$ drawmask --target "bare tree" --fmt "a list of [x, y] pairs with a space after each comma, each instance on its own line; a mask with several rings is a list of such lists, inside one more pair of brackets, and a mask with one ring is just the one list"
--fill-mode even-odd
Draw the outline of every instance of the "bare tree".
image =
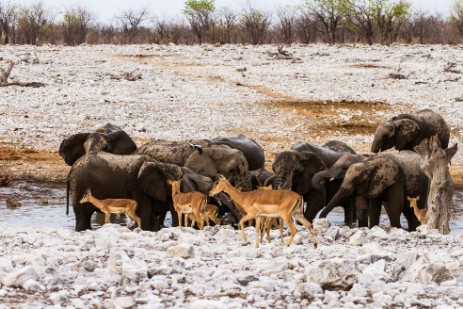
[[304, 10], [300, 14], [295, 20], [295, 24], [296, 32], [298, 36], [301, 43], [308, 44], [315, 41], [316, 37], [316, 28], [317, 30], [316, 22], [308, 11]]
[[375, 12], [375, 21], [379, 29], [381, 37], [381, 44], [387, 44], [395, 41], [399, 32], [400, 28], [410, 13], [411, 3], [401, 0], [396, 3], [392, 3], [388, 0], [375, 0], [375, 6], [374, 8]]
[[128, 43], [128, 44], [132, 43], [140, 32], [140, 28], [142, 24], [146, 19], [148, 17], [149, 11], [147, 8], [141, 8], [140, 10], [136, 11], [129, 9], [122, 12], [119, 17], [117, 17], [118, 21], [119, 21], [123, 36], [124, 43]]
[[269, 27], [271, 23], [271, 19], [270, 15], [253, 8], [250, 8], [245, 11], [241, 17], [241, 23], [243, 27], [249, 36], [250, 40], [253, 45], [262, 44], [264, 43], [265, 36], [268, 31]]
[[310, 0], [306, 2], [308, 10], [314, 17], [320, 21], [323, 26], [323, 31], [327, 37], [329, 44], [336, 44], [336, 32], [341, 24], [346, 20], [352, 10], [352, 0]]
[[11, 33], [10, 33], [16, 18], [17, 12], [17, 7], [11, 4], [7, 3], [0, 2], [0, 44], [8, 44]]
[[166, 18], [157, 18], [153, 21], [154, 25], [154, 42], [157, 44], [166, 43], [166, 42], [168, 38], [168, 32], [169, 30], [168, 25], [169, 27], [168, 22]]
[[232, 30], [236, 27], [236, 23], [238, 18], [238, 14], [229, 8], [225, 7], [219, 10], [216, 18], [217, 24], [217, 28], [219, 41], [223, 44], [227, 44], [231, 43]]
[[49, 23], [50, 15], [48, 11], [46, 11], [41, 2], [39, 2], [34, 4], [29, 7], [24, 7], [19, 10], [18, 21], [18, 35], [21, 35], [23, 43], [34, 45], [36, 45], [38, 38], [46, 28]]
[[63, 25], [64, 35], [64, 42], [69, 45], [76, 45], [84, 43], [88, 32], [90, 23], [94, 20], [94, 15], [89, 11], [82, 7], [78, 6], [73, 8], [67, 9], [64, 13], [64, 21]]
[[195, 34], [198, 40], [199, 44], [205, 43], [208, 37], [212, 32], [214, 24], [213, 15], [215, 8], [215, 0], [185, 0], [185, 7], [183, 12], [186, 16], [190, 24], [192, 32]]
[[374, 23], [375, 5], [374, 0], [357, 0], [352, 8], [351, 18], [354, 23], [358, 28], [362, 30], [366, 40], [369, 45], [373, 44], [374, 27]]
[[284, 8], [280, 8], [277, 13], [277, 14], [279, 21], [280, 30], [285, 44], [291, 44], [293, 41], [294, 35], [294, 31], [295, 15], [294, 10], [290, 7], [286, 7]]
[[450, 20], [452, 23], [456, 28], [460, 34], [463, 34], [463, 0], [455, 0], [453, 5], [452, 7], [452, 11], [450, 16]]

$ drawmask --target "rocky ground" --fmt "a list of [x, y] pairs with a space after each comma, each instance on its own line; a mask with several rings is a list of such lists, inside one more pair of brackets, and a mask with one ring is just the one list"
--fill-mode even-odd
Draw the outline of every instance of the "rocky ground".
[[[461, 143], [463, 138], [462, 46], [395, 45], [391, 46], [335, 46], [317, 45], [284, 47], [288, 55], [278, 54], [276, 46], [91, 46], [69, 47], [45, 46], [5, 46], [0, 51], [0, 58], [15, 62], [11, 77], [12, 85], [0, 86], [0, 184], [8, 184], [17, 195], [27, 197], [29, 191], [14, 189], [26, 181], [45, 182], [54, 188], [62, 186], [68, 168], [56, 153], [62, 139], [77, 132], [88, 132], [108, 122], [121, 126], [140, 144], [151, 138], [184, 139], [243, 133], [257, 140], [265, 149], [269, 168], [276, 153], [298, 141], [322, 143], [332, 139], [341, 139], [360, 152], [368, 152], [376, 125], [396, 114], [430, 108], [441, 114], [451, 127], [451, 143]], [[370, 231], [331, 226], [324, 220], [316, 223], [319, 248], [313, 249], [306, 231], [302, 229], [291, 247], [287, 248], [276, 241], [257, 250], [252, 246], [242, 246], [239, 232], [226, 227], [214, 227], [201, 232], [188, 229], [167, 229], [158, 233], [132, 232], [123, 227], [109, 225], [94, 232], [76, 233], [68, 229], [17, 227], [13, 222], [0, 231], [0, 247], [4, 253], [0, 259], [0, 306], [45, 307], [129, 307], [135, 304], [149, 308], [170, 306], [183, 307], [294, 307], [303, 306], [382, 307], [399, 306], [434, 307], [461, 307], [463, 254], [461, 235], [441, 236], [425, 229], [415, 233], [377, 228]], [[460, 150], [453, 159], [451, 169], [457, 187], [463, 187], [463, 154]], [[458, 212], [462, 206], [459, 201], [455, 208]]]

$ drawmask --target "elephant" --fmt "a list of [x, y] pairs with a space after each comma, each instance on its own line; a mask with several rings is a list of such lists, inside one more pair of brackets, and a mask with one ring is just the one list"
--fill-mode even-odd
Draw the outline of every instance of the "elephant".
[[371, 149], [372, 152], [377, 153], [394, 147], [397, 151], [404, 150], [414, 150], [414, 147], [420, 144], [422, 140], [437, 134], [439, 141], [443, 148], [447, 148], [450, 136], [450, 130], [444, 119], [438, 114], [429, 109], [425, 109], [413, 114], [401, 114], [390, 119], [380, 124], [375, 131], [374, 138]]
[[220, 174], [224, 176], [235, 186], [240, 186], [244, 192], [251, 190], [251, 186], [248, 163], [242, 152], [236, 149], [233, 149], [223, 145], [217, 145], [205, 148], [195, 146], [196, 151], [189, 156], [185, 163], [185, 167], [189, 168], [193, 171], [197, 173], [211, 178], [217, 180]]
[[141, 219], [141, 230], [159, 230], [164, 221], [167, 211], [172, 209], [171, 190], [167, 180], [181, 180], [181, 192], [199, 191], [207, 194], [213, 185], [213, 179], [198, 174], [185, 167], [159, 162], [147, 156], [141, 155], [116, 155], [101, 151], [88, 153], [77, 160], [70, 169], [67, 180], [67, 204], [69, 208], [69, 191], [76, 219], [76, 231], [91, 229], [90, 220], [96, 208], [89, 203], [79, 204], [80, 199], [89, 188], [95, 197], [99, 199], [114, 198], [128, 198], [137, 201], [137, 214]]
[[248, 166], [250, 171], [257, 170], [264, 168], [265, 161], [265, 157], [263, 148], [254, 140], [241, 134], [236, 135], [238, 136], [229, 137], [225, 137], [219, 136], [214, 138], [210, 140], [211, 145], [225, 145], [231, 148], [240, 150], [243, 154], [248, 162]]
[[103, 127], [98, 128], [95, 132], [89, 133], [79, 133], [71, 135], [62, 141], [59, 148], [59, 154], [63, 158], [67, 165], [71, 166], [82, 156], [91, 151], [100, 151], [100, 150], [116, 154], [131, 154], [137, 147], [135, 143], [126, 132], [117, 126], [107, 122]]
[[248, 161], [240, 150], [231, 148], [225, 145], [210, 145], [207, 140], [172, 141], [162, 140], [154, 140], [139, 147], [135, 152], [138, 155], [143, 154], [161, 162], [169, 163], [187, 167], [199, 174], [217, 179], [218, 174], [222, 174], [229, 179], [235, 185], [240, 184], [244, 190], [251, 190], [250, 179], [248, 174], [249, 168]]
[[[315, 174], [330, 167], [345, 153], [353, 153], [352, 148], [341, 142], [338, 141], [330, 143], [330, 147], [336, 146], [339, 152], [333, 150], [325, 145], [321, 146], [301, 142], [297, 143], [288, 151], [282, 151], [277, 154], [272, 167], [275, 174], [273, 181], [273, 189], [290, 189], [302, 195], [307, 203], [307, 206], [304, 214], [306, 219], [312, 222], [318, 212], [322, 209], [326, 202], [337, 190], [340, 183], [332, 182], [323, 190], [314, 188], [312, 184], [312, 179]], [[353, 215], [351, 211], [352, 207], [346, 201], [346, 223], [351, 225]]]
[[[363, 162], [372, 157], [372, 155], [364, 154], [359, 154], [345, 153], [329, 168], [326, 169], [315, 174], [312, 179], [312, 184], [314, 188], [323, 192], [325, 190], [330, 191], [329, 196], [332, 198], [339, 188], [344, 178], [346, 172], [351, 165], [359, 162]], [[345, 223], [348, 224], [353, 223], [355, 208], [351, 206], [356, 204], [355, 199], [350, 199], [350, 201], [344, 201], [339, 204], [353, 208], [346, 211], [351, 211], [353, 214], [347, 213], [345, 217]], [[369, 222], [359, 221], [358, 224], [359, 227], [367, 226]], [[326, 215], [321, 218], [326, 217], [327, 213]]]
[[221, 136], [210, 139], [202, 139], [178, 141], [172, 141], [160, 139], [154, 139], [140, 146], [135, 152], [135, 154], [143, 154], [148, 155], [162, 162], [170, 163], [184, 166], [190, 155], [199, 147], [206, 148], [212, 148], [215, 146], [227, 146], [230, 148], [240, 150], [243, 154], [247, 161], [249, 170], [257, 170], [263, 168], [265, 163], [265, 158], [263, 148], [256, 142], [252, 139], [241, 134], [230, 137], [221, 137]]
[[406, 196], [413, 197], [420, 196], [419, 204], [419, 208], [426, 208], [427, 202], [427, 196], [429, 188], [429, 180], [420, 168], [421, 158], [416, 152], [404, 150], [397, 153], [385, 153], [370, 157], [363, 161], [350, 165], [346, 172], [340, 188], [325, 207], [319, 217], [325, 217], [333, 207], [337, 206], [341, 201], [350, 196], [357, 196], [357, 211], [360, 223], [369, 220], [369, 226], [372, 227], [379, 224], [379, 220], [382, 204], [384, 205], [392, 226], [401, 228], [400, 217], [403, 212], [408, 222], [409, 230], [413, 231], [420, 224], [410, 207], [404, 207], [407, 203]]

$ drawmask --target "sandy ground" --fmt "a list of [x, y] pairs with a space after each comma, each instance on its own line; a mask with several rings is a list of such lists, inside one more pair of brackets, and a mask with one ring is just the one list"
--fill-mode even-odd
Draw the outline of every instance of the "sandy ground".
[[[277, 46], [144, 46], [91, 46], [69, 47], [45, 46], [4, 46], [0, 51], [0, 57], [16, 62], [10, 78], [16, 84], [0, 88], [0, 179], [30, 179], [62, 183], [69, 169], [57, 154], [61, 139], [77, 132], [88, 132], [108, 122], [121, 126], [140, 144], [151, 138], [184, 139], [243, 133], [255, 139], [264, 147], [269, 168], [276, 153], [301, 140], [321, 144], [332, 139], [342, 139], [359, 152], [368, 152], [376, 125], [394, 115], [430, 108], [442, 115], [451, 127], [451, 144], [463, 141], [462, 46], [334, 46], [318, 45], [285, 47], [290, 57], [277, 56]], [[108, 233], [109, 241], [102, 235], [91, 232], [80, 234], [65, 230], [6, 227], [0, 235], [1, 248], [9, 256], [0, 259], [0, 277], [5, 277], [0, 286], [0, 300], [33, 308], [33, 297], [40, 294], [38, 306], [87, 307], [97, 303], [106, 307], [154, 306], [199, 307], [296, 307], [310, 303], [316, 308], [340, 303], [347, 307], [416, 306], [460, 306], [463, 290], [461, 237], [436, 235], [426, 230], [416, 234], [358, 230], [347, 231], [321, 221], [317, 231], [320, 248], [314, 251], [305, 232], [301, 232], [295, 246], [268, 245], [261, 251], [241, 246], [239, 232], [212, 229], [204, 233], [169, 229], [159, 234], [132, 233], [114, 226], [105, 227], [97, 233]], [[458, 188], [463, 184], [463, 152], [459, 151], [452, 161], [451, 170]], [[331, 272], [343, 287], [334, 288], [322, 278]], [[141, 79], [129, 81], [119, 77], [131, 72], [141, 75]], [[123, 270], [132, 261], [150, 275], [144, 276], [137, 269]], [[311, 276], [320, 261], [325, 260], [324, 272]], [[264, 261], [273, 261], [267, 274], [258, 264]], [[186, 269], [191, 278], [178, 276], [178, 267]], [[37, 260], [28, 258], [29, 249], [43, 257]], [[230, 236], [230, 241], [216, 248], [217, 241]], [[243, 277], [225, 279], [231, 272]], [[215, 278], [209, 285], [205, 275]], [[218, 273], [210, 274], [209, 267], [217, 269]], [[205, 290], [194, 290], [198, 285], [196, 279]], [[47, 251], [56, 252], [56, 258], [48, 255]], [[129, 238], [126, 244], [114, 245]], [[337, 289], [352, 289], [348, 293]]]

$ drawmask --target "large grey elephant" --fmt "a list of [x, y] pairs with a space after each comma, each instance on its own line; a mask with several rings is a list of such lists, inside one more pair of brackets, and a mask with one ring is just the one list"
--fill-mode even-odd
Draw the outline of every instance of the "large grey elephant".
[[128, 198], [136, 200], [138, 204], [137, 213], [141, 220], [141, 229], [146, 230], [158, 230], [163, 223], [167, 210], [172, 210], [171, 189], [167, 180], [181, 180], [182, 192], [199, 191], [206, 193], [211, 189], [213, 182], [210, 178], [198, 174], [187, 168], [159, 162], [147, 156], [141, 155], [116, 155], [104, 152], [91, 152], [78, 159], [73, 165], [68, 175], [68, 207], [69, 205], [69, 191], [71, 195], [71, 199], [76, 219], [76, 231], [90, 229], [90, 219], [96, 208], [89, 203], [79, 204], [80, 199], [89, 188], [95, 197], [99, 199], [114, 198]]
[[448, 147], [450, 132], [449, 128], [444, 119], [438, 114], [429, 109], [425, 109], [413, 114], [401, 114], [390, 119], [380, 124], [376, 130], [374, 135], [374, 139], [372, 144], [371, 151], [375, 153], [389, 149], [393, 147], [397, 150], [414, 150], [414, 147], [420, 144], [423, 139], [428, 138], [432, 136], [437, 135], [440, 143], [444, 149]]
[[88, 133], [78, 133], [70, 136], [62, 141], [59, 148], [59, 153], [63, 158], [67, 165], [71, 166], [82, 156], [91, 151], [104, 151], [116, 154], [131, 154], [137, 147], [135, 143], [126, 132], [119, 127], [107, 122], [103, 127], [97, 128], [95, 132]]
[[210, 148], [216, 146], [227, 146], [232, 149], [236, 149], [242, 152], [248, 163], [248, 170], [257, 170], [263, 168], [265, 163], [265, 158], [263, 148], [256, 142], [252, 139], [241, 134], [236, 136], [224, 137], [221, 136], [210, 139], [202, 139], [178, 141], [174, 141], [159, 139], [154, 139], [140, 146], [135, 152], [135, 154], [145, 154], [162, 162], [166, 162], [183, 166], [185, 165], [188, 158], [199, 148]]
[[[306, 211], [304, 215], [310, 222], [314, 219], [317, 213], [322, 209], [326, 202], [337, 190], [340, 183], [330, 182], [325, 189], [314, 188], [312, 184], [312, 179], [315, 174], [330, 167], [345, 153], [353, 153], [352, 148], [341, 142], [337, 141], [321, 146], [301, 142], [297, 143], [288, 151], [279, 152], [276, 157], [273, 164], [273, 170], [275, 174], [273, 181], [273, 189], [290, 189], [302, 195], [307, 203]], [[346, 223], [351, 225], [353, 214], [349, 201], [346, 201]], [[331, 150], [333, 148], [337, 149], [338, 151]]]
[[384, 205], [392, 226], [397, 227], [401, 227], [400, 218], [402, 212], [408, 221], [409, 230], [415, 230], [419, 223], [411, 208], [403, 206], [408, 204], [406, 197], [408, 196], [413, 197], [420, 196], [419, 205], [420, 208], [425, 208], [427, 203], [427, 197], [429, 186], [429, 180], [420, 167], [421, 159], [419, 155], [412, 151], [405, 150], [395, 154], [387, 153], [377, 155], [358, 163], [352, 164], [347, 170], [341, 185], [338, 191], [329, 202], [320, 215], [320, 217], [326, 217], [330, 210], [341, 203], [339, 202], [352, 195], [357, 197], [357, 212], [360, 219], [365, 221], [365, 217], [369, 217], [369, 223], [370, 227], [378, 225], [382, 204]]
[[[326, 169], [315, 174], [312, 179], [312, 184], [314, 188], [322, 192], [325, 190], [330, 190], [329, 198], [330, 200], [339, 189], [341, 183], [349, 167], [353, 164], [366, 161], [374, 155], [365, 154], [361, 154], [345, 153], [330, 167]], [[339, 203], [345, 206], [355, 207], [354, 206], [356, 202], [355, 198], [350, 198], [350, 202], [345, 200]], [[364, 227], [368, 226], [368, 220], [365, 221], [363, 217], [359, 217], [358, 226], [360, 227]], [[351, 212], [356, 213], [352, 208]], [[326, 217], [327, 213], [322, 216]], [[347, 219], [352, 219], [350, 218], [344, 218], [348, 221]]]
[[240, 150], [229, 147], [225, 145], [208, 145], [206, 140], [186, 141], [177, 142], [161, 140], [155, 140], [139, 147], [135, 153], [147, 155], [159, 161], [187, 167], [199, 174], [216, 179], [220, 173], [228, 178], [233, 185], [240, 185], [245, 190], [250, 190], [251, 186], [250, 181], [248, 161]]

